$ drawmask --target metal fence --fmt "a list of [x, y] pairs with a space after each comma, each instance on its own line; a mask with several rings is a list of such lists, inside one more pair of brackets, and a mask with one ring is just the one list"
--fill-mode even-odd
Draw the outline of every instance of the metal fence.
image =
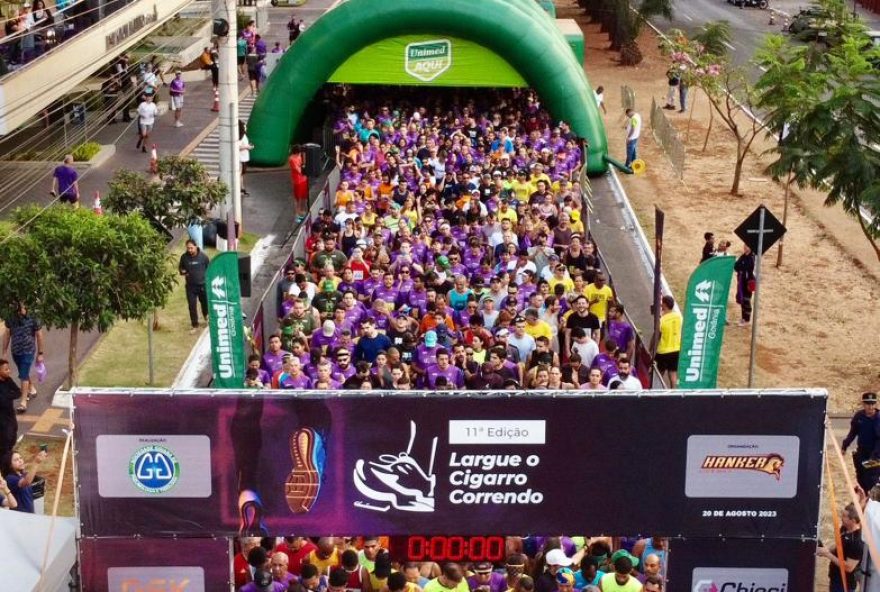
[[630, 109], [635, 109], [635, 94], [633, 89], [625, 85], [621, 85], [621, 106], [623, 110]]
[[685, 163], [685, 148], [675, 127], [669, 122], [663, 110], [658, 104], [655, 98], [652, 98], [650, 121], [653, 133], [655, 139], [662, 149], [680, 178], [683, 178]]

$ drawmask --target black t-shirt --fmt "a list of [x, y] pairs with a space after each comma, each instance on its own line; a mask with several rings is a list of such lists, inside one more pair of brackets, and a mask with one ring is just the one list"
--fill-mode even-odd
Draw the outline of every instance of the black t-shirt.
[[404, 335], [408, 333], [408, 331], [399, 331], [395, 328], [392, 328], [386, 331], [386, 335], [388, 336], [392, 343], [395, 347], [400, 348], [403, 343], [403, 339]]
[[579, 327], [590, 331], [592, 336], [592, 332], [600, 329], [600, 322], [597, 316], [593, 312], [588, 312], [587, 316], [581, 317], [577, 312], [573, 312], [568, 318], [565, 326], [567, 329], [571, 329]]
[[[851, 533], [846, 533], [841, 527], [841, 535], [844, 559], [854, 559], [861, 560], [863, 553], [863, 544], [861, 538], [861, 531], [857, 530]], [[829, 561], [829, 579], [832, 581], [840, 581], [840, 568]], [[856, 570], [847, 574], [847, 589], [851, 590], [855, 590], [856, 586]]]

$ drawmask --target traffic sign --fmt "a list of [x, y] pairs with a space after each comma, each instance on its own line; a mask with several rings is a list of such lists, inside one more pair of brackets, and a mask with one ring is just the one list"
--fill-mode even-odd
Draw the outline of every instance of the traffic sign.
[[761, 210], [764, 209], [763, 232], [763, 239], [760, 245], [762, 255], [784, 235], [787, 229], [765, 206], [761, 205], [744, 221], [736, 228], [735, 233], [756, 254], [759, 250], [759, 237], [762, 233], [761, 222]]

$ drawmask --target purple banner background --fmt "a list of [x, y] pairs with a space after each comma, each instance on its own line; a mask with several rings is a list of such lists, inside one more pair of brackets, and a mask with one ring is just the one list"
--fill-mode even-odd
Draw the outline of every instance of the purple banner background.
[[[107, 538], [93, 539], [85, 538], [80, 541], [80, 561], [82, 581], [82, 589], [91, 592], [122, 592], [122, 587], [109, 588], [108, 571], [112, 568], [117, 568], [116, 578], [129, 582], [127, 590], [160, 590], [184, 589], [188, 592], [210, 592], [230, 589], [231, 562], [228, 539], [153, 539]], [[193, 568], [201, 568], [204, 579], [204, 588], [196, 587], [192, 579], [185, 588], [182, 581]], [[160, 570], [141, 571], [137, 568], [164, 568]]]
[[[248, 482], [262, 499], [270, 534], [324, 535], [373, 532], [388, 534], [524, 534], [546, 532], [641, 533], [677, 536], [718, 536], [815, 537], [817, 524], [825, 400], [823, 396], [773, 395], [651, 395], [556, 396], [507, 392], [498, 395], [382, 396], [370, 394], [336, 395], [214, 391], [211, 395], [75, 394], [75, 435], [80, 504], [84, 536], [237, 534], [239, 482]], [[133, 435], [146, 442], [183, 435], [210, 442], [210, 459], [199, 469], [189, 458], [181, 464], [181, 483], [163, 493], [140, 494], [123, 467], [110, 474], [97, 458], [96, 439], [110, 435]], [[354, 504], [384, 505], [358, 491], [352, 478], [359, 459], [368, 472], [372, 463], [393, 460], [408, 449], [411, 421], [417, 426], [410, 458], [426, 473], [430, 473], [431, 443], [437, 439], [433, 468], [436, 480], [434, 512], [365, 509]], [[292, 467], [289, 437], [300, 428], [310, 427], [326, 438], [327, 461], [319, 496], [308, 513], [293, 514], [285, 499], [285, 484]], [[781, 453], [789, 459], [778, 474], [746, 470], [694, 473], [686, 462], [691, 435], [710, 435], [737, 454]], [[450, 444], [450, 420], [472, 420], [485, 427], [492, 419], [514, 427], [525, 421], [544, 421], [545, 444]], [[453, 492], [523, 492], [530, 489], [541, 494], [540, 503], [451, 503]], [[460, 464], [464, 455], [520, 455], [520, 466], [486, 469], [450, 465], [453, 453]], [[686, 487], [718, 488], [719, 477], [751, 494], [754, 482], [765, 497], [687, 497]], [[451, 483], [455, 470], [460, 483], [468, 471], [483, 478], [489, 473], [524, 475], [518, 484], [486, 485], [473, 490]], [[788, 452], [750, 443], [775, 437], [796, 443]], [[136, 444], [114, 445], [113, 454], [127, 462]], [[397, 478], [415, 487], [424, 481], [411, 470]], [[530, 455], [537, 464], [526, 466]]]

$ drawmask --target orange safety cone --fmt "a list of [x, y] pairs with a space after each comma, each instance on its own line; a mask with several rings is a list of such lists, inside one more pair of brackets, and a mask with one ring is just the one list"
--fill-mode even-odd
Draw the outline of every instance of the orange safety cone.
[[220, 107], [219, 92], [217, 88], [214, 88], [214, 94], [213, 105], [211, 109], [212, 112], [218, 112], [220, 111]]
[[99, 215], [103, 215], [103, 210], [99, 191], [95, 191], [95, 195], [92, 209], [95, 214]]
[[157, 147], [153, 143], [150, 155], [150, 160], [149, 169], [150, 173], [154, 174], [158, 174], [158, 164]]

